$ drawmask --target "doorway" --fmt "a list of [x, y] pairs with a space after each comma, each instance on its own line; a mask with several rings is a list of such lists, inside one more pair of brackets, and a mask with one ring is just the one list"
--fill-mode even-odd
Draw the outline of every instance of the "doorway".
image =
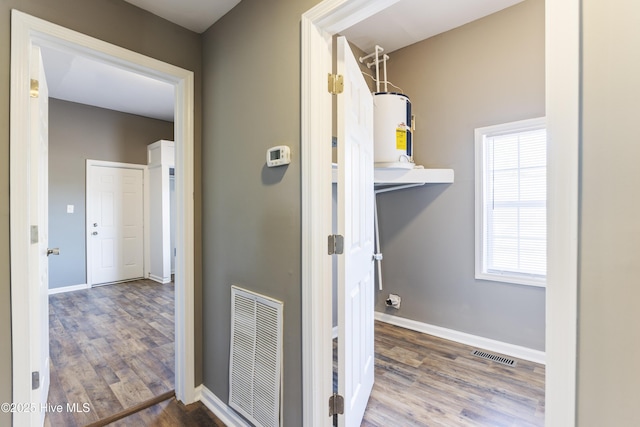
[[[546, 109], [550, 144], [556, 144], [550, 153], [548, 175], [549, 198], [548, 207], [548, 251], [547, 330], [546, 337], [547, 375], [546, 388], [547, 402], [546, 420], [548, 425], [573, 425], [575, 413], [575, 386], [576, 352], [578, 182], [579, 52], [579, 2], [559, 5], [546, 1]], [[304, 403], [305, 425], [328, 425], [329, 421], [323, 419], [327, 398], [331, 393], [331, 311], [330, 262], [319, 255], [326, 244], [326, 236], [331, 234], [330, 215], [318, 208], [330, 205], [330, 170], [331, 154], [328, 142], [331, 137], [330, 123], [331, 99], [317, 82], [324, 81], [331, 68], [331, 36], [397, 2], [393, 0], [374, 1], [360, 0], [334, 1], [326, 0], [302, 15], [302, 88], [301, 116], [302, 153], [303, 219], [303, 319]]]
[[[31, 195], [37, 193], [37, 187], [32, 187], [27, 175], [30, 126], [29, 105], [30, 77], [30, 55], [32, 47], [45, 44], [58, 47], [77, 54], [92, 57], [138, 74], [172, 84], [175, 89], [176, 112], [174, 116], [176, 148], [176, 222], [175, 331], [176, 341], [175, 373], [176, 397], [184, 403], [195, 402], [194, 367], [194, 255], [194, 227], [193, 174], [194, 126], [192, 113], [194, 100], [193, 72], [168, 64], [73, 31], [17, 11], [12, 10], [11, 41], [11, 123], [10, 147], [11, 217], [11, 269], [12, 321], [13, 399], [18, 402], [31, 402], [31, 396], [34, 350], [27, 338], [32, 332], [29, 317], [48, 309], [34, 302], [34, 292], [22, 284], [32, 282], [29, 267], [30, 237], [33, 224], [27, 221]], [[16, 425], [37, 425], [37, 414], [14, 414], [13, 421]]]

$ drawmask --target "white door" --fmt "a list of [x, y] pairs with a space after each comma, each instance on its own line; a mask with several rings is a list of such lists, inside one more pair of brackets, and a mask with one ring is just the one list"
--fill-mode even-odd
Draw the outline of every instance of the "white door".
[[[30, 308], [30, 321], [32, 325], [30, 337], [31, 349], [30, 358], [31, 372], [37, 372], [37, 379], [32, 378], [30, 403], [40, 405], [47, 402], [49, 386], [49, 334], [48, 291], [48, 137], [48, 89], [39, 48], [34, 45], [31, 52], [31, 82], [37, 81], [37, 89], [32, 82], [32, 93], [30, 103], [30, 124], [31, 128], [30, 149], [30, 178], [39, 191], [30, 193], [30, 220], [32, 225], [31, 246], [29, 259], [30, 271], [30, 301], [34, 302]], [[36, 411], [29, 424], [41, 426], [44, 421], [45, 411]]]
[[91, 272], [91, 285], [97, 285], [135, 279], [143, 277], [143, 230], [143, 170], [129, 168], [89, 165], [87, 200], [88, 210], [87, 214], [89, 249], [88, 253]]
[[338, 342], [338, 391], [344, 398], [344, 416], [339, 418], [339, 425], [349, 427], [360, 426], [374, 382], [374, 247], [373, 116], [373, 105], [372, 96], [345, 38], [339, 37], [337, 47], [337, 72], [344, 77], [344, 92], [338, 96], [338, 234], [344, 235], [344, 255], [338, 255], [338, 323], [339, 327]]

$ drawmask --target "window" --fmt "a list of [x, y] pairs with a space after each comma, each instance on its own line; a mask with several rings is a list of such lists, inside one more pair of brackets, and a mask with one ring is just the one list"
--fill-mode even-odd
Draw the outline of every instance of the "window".
[[476, 278], [545, 287], [546, 275], [546, 127], [544, 118], [540, 118], [475, 129], [476, 176]]

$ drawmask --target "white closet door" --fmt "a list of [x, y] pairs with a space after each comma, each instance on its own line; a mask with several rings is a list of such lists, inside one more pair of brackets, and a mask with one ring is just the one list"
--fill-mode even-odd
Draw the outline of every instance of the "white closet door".
[[90, 244], [91, 285], [96, 285], [134, 279], [143, 277], [143, 171], [138, 169], [98, 166], [92, 165], [89, 172], [88, 207], [88, 229]]
[[338, 40], [338, 74], [344, 75], [344, 92], [338, 96], [338, 233], [344, 236], [344, 255], [338, 255], [338, 384], [339, 394], [344, 397], [344, 416], [339, 418], [339, 425], [350, 427], [360, 426], [374, 382], [374, 248], [373, 111], [372, 96], [345, 38], [341, 36]]

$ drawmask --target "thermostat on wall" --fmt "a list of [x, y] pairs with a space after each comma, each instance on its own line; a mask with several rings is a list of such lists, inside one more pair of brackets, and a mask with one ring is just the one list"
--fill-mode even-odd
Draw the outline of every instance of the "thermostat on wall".
[[289, 146], [282, 145], [278, 146], [272, 147], [267, 150], [266, 156], [267, 166], [272, 167], [284, 165], [289, 164], [291, 161], [290, 150]]

